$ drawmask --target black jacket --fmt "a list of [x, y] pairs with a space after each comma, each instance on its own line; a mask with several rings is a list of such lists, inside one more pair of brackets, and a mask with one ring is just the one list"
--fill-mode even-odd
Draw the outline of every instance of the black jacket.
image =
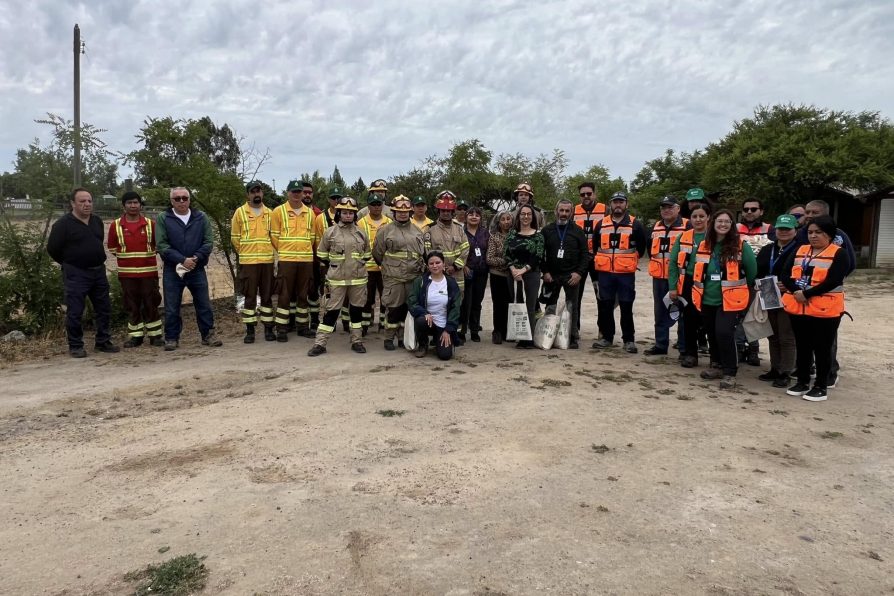
[[[549, 224], [542, 229], [545, 251], [542, 268], [543, 273], [548, 273], [557, 281], [568, 278], [574, 271], [584, 277], [589, 269], [591, 258], [589, 254], [586, 236], [582, 229], [570, 220], [565, 226], [565, 234], [563, 240], [557, 223]], [[563, 256], [559, 258], [558, 253], [561, 248]]]
[[103, 242], [104, 234], [104, 228], [102, 220], [97, 215], [91, 215], [88, 223], [84, 224], [71, 213], [67, 213], [53, 224], [47, 242], [47, 251], [53, 260], [61, 264], [67, 264], [84, 269], [102, 266], [107, 258]]

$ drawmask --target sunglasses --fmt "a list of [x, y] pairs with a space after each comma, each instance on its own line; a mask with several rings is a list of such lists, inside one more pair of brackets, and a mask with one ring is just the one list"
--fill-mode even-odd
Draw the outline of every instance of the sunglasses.
[[800, 213], [794, 212], [789, 215], [791, 215], [797, 218], [805, 217], [806, 213]]
[[579, 193], [579, 196], [583, 198], [593, 196], [593, 192], [583, 192]]
[[743, 208], [744, 213], [745, 212], [749, 212], [750, 213], [759, 211], [761, 209], [758, 207], [752, 207], [750, 208]]
[[186, 196], [175, 196], [170, 199], [176, 202], [186, 202], [190, 200], [190, 197]]

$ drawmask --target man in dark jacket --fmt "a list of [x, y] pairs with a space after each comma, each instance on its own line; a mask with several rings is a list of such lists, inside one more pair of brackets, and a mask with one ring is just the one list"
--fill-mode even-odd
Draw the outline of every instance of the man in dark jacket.
[[[547, 314], [555, 313], [560, 290], [565, 292], [566, 308], [571, 308], [572, 321], [578, 320], [578, 304], [579, 285], [589, 269], [590, 259], [586, 235], [581, 228], [572, 221], [574, 206], [571, 201], [562, 199], [558, 202], [555, 209], [556, 221], [544, 227], [542, 231], [544, 239], [544, 263], [542, 268], [544, 285], [542, 291], [545, 301], [545, 310]], [[578, 349], [579, 329], [573, 323], [570, 329], [569, 349]]]
[[223, 345], [214, 332], [214, 321], [205, 269], [213, 247], [213, 236], [210, 222], [204, 213], [190, 207], [190, 192], [185, 188], [179, 187], [171, 190], [170, 197], [172, 207], [159, 214], [157, 221], [157, 250], [164, 262], [163, 279], [165, 315], [165, 351], [177, 350], [182, 329], [181, 307], [183, 290], [188, 288], [192, 296], [203, 345], [217, 347]]
[[70, 195], [71, 212], [65, 215], [54, 223], [47, 241], [47, 250], [52, 259], [62, 265], [66, 310], [66, 328], [70, 355], [75, 358], [86, 357], [83, 338], [82, 316], [88, 296], [93, 307], [96, 330], [94, 350], [109, 353], [119, 352], [119, 348], [110, 341], [110, 315], [111, 307], [105, 265], [106, 255], [103, 242], [104, 230], [102, 219], [93, 214], [93, 201], [90, 192], [82, 188], [77, 188]]

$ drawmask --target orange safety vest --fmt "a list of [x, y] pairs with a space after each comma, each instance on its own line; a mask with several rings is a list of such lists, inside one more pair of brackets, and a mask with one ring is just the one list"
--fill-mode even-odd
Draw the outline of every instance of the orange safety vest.
[[686, 230], [690, 220], [683, 218], [678, 218], [677, 222], [668, 227], [660, 220], [653, 226], [650, 251], [649, 273], [653, 278], [668, 279], [669, 275], [670, 253], [674, 240]]
[[[747, 309], [750, 299], [750, 295], [741, 260], [741, 250], [744, 241], [740, 239], [740, 247], [739, 258], [734, 261], [728, 261], [721, 272], [722, 309], [726, 312], [738, 312]], [[703, 240], [699, 245], [696, 254], [696, 262], [693, 277], [692, 301], [696, 308], [701, 311], [704, 292], [704, 277], [712, 257], [712, 250], [708, 250], [706, 241]]]
[[680, 236], [680, 244], [677, 261], [679, 272], [677, 287], [678, 294], [682, 294], [684, 285], [687, 266], [690, 258], [695, 249], [694, 242], [695, 229], [690, 229], [683, 232]]
[[736, 224], [737, 229], [740, 236], [766, 236], [769, 234], [771, 227], [769, 223], [763, 223], [758, 227], [752, 229], [742, 222]]
[[599, 238], [599, 244], [594, 258], [596, 270], [600, 272], [621, 273], [635, 273], [639, 257], [636, 249], [631, 248], [630, 241], [633, 231], [634, 216], [628, 214], [623, 220], [616, 225], [609, 214], [600, 221]]
[[[808, 289], [821, 283], [825, 280], [835, 255], [842, 248], [831, 242], [828, 247], [816, 256], [810, 256], [811, 248], [809, 244], [799, 247], [795, 257], [791, 271], [791, 278], [797, 282], [803, 279], [804, 285], [803, 289]], [[803, 315], [821, 318], [833, 318], [840, 317], [845, 309], [845, 299], [843, 286], [839, 286], [823, 294], [810, 297], [805, 305], [798, 302], [792, 293], [787, 292], [782, 295], [783, 308], [788, 313], [794, 315]]]
[[588, 212], [580, 204], [575, 206], [573, 218], [575, 224], [582, 228], [587, 239], [588, 252], [593, 253], [593, 232], [596, 222], [605, 215], [606, 209], [605, 204], [596, 202], [594, 205], [592, 211]]

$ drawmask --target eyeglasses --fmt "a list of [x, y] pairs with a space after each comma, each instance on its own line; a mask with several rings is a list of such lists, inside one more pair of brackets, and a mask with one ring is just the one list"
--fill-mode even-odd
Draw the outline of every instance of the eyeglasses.
[[190, 196], [175, 196], [170, 198], [174, 201], [177, 202], [186, 202], [190, 200]]
[[583, 198], [584, 198], [593, 196], [593, 192], [582, 192], [578, 195]]
[[750, 213], [759, 211], [761, 209], [758, 207], [751, 207], [749, 208], [743, 208], [744, 213], [745, 212], [749, 212]]
[[732, 225], [732, 221], [727, 219], [721, 220], [717, 219], [719, 220], [715, 220], [715, 223], [721, 225], [731, 226]]

